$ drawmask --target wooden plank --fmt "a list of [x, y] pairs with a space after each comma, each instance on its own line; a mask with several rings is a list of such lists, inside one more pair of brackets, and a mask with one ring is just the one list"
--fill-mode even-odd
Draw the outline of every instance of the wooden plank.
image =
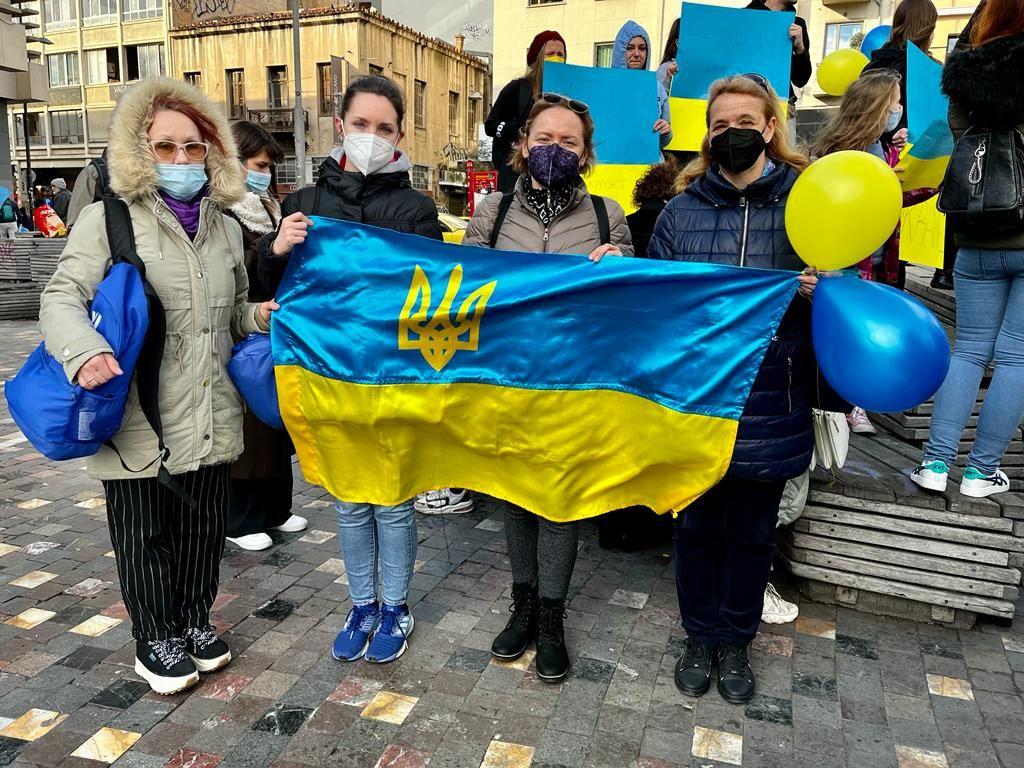
[[827, 522], [801, 518], [794, 523], [797, 530], [818, 535], [860, 543], [874, 544], [912, 552], [927, 552], [934, 555], [989, 564], [1004, 567], [1008, 565], [1010, 560], [1010, 553], [1004, 551], [920, 538], [864, 528], [859, 528]]
[[876, 593], [896, 596], [922, 603], [1012, 619], [1014, 615], [1014, 604], [1010, 602], [968, 595], [884, 580], [868, 576], [852, 574], [793, 561], [788, 561], [788, 566], [794, 575], [827, 583], [844, 586]]
[[1013, 520], [998, 517], [987, 517], [975, 515], [966, 515], [940, 510], [894, 503], [879, 502], [848, 497], [823, 490], [811, 489], [809, 502], [840, 508], [866, 511], [901, 517], [908, 517], [936, 523], [1001, 532], [1013, 532]]
[[855, 574], [861, 574], [898, 582], [936, 588], [950, 591], [1004, 600], [1015, 601], [1019, 593], [1016, 587], [1003, 584], [997, 584], [952, 576], [931, 570], [921, 570], [891, 565], [883, 562], [862, 560], [847, 556], [805, 549], [780, 543], [789, 558], [811, 565], [823, 567]]
[[951, 526], [934, 524], [905, 518], [896, 518], [875, 514], [819, 506], [810, 504], [805, 507], [803, 517], [809, 520], [817, 520], [871, 528], [916, 536], [937, 541], [946, 541], [1010, 552], [1024, 552], [1024, 540], [1014, 536]]
[[795, 546], [805, 549], [850, 556], [865, 560], [899, 564], [912, 568], [950, 574], [968, 579], [1017, 586], [1021, 583], [1021, 571], [1013, 568], [1000, 568], [972, 562], [948, 559], [918, 552], [911, 552], [833, 539], [793, 531], [788, 534]]

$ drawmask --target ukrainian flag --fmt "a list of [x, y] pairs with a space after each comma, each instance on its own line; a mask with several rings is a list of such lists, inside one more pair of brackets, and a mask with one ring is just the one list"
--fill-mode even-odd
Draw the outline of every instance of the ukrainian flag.
[[274, 314], [272, 337], [281, 410], [307, 479], [345, 500], [391, 505], [438, 487], [465, 487], [503, 498], [554, 521], [577, 520], [640, 503], [661, 512], [683, 508], [719, 481], [730, 463], [740, 416], [768, 344], [797, 289], [795, 273], [611, 257], [595, 265], [582, 256], [520, 253], [452, 245], [348, 222], [317, 218], [307, 243], [294, 252], [277, 298], [282, 308]]

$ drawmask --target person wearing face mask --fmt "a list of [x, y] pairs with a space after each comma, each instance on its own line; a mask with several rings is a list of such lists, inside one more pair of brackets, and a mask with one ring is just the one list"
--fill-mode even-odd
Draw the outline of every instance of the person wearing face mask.
[[549, 62], [565, 63], [567, 57], [565, 41], [557, 31], [547, 30], [537, 34], [531, 42], [526, 55], [527, 68], [523, 77], [514, 79], [503, 87], [484, 123], [485, 133], [493, 138], [492, 156], [494, 164], [498, 171], [498, 190], [502, 192], [512, 192], [519, 176], [509, 164], [508, 159], [535, 100], [542, 90], [544, 63]]
[[[307, 528], [307, 519], [291, 514], [293, 482], [291, 457], [294, 451], [286, 431], [270, 428], [247, 409], [243, 421], [244, 451], [231, 468], [231, 508], [227, 529], [227, 541], [242, 549], [256, 551], [268, 549], [274, 543], [267, 531], [298, 532]], [[249, 281], [249, 297], [251, 301], [265, 301], [273, 298], [273, 293], [260, 282], [257, 263], [257, 246], [260, 238], [276, 230], [281, 216], [280, 205], [270, 190], [276, 165], [283, 160], [283, 152], [274, 138], [263, 128], [247, 121], [236, 121], [231, 127], [246, 180], [246, 195], [228, 210], [228, 215], [237, 220], [242, 230], [245, 264]]]
[[[86, 463], [90, 475], [103, 481], [113, 551], [136, 646], [135, 670], [157, 693], [170, 694], [197, 683], [199, 673], [220, 669], [232, 659], [230, 649], [215, 633], [209, 615], [217, 593], [229, 503], [230, 465], [242, 452], [242, 400], [226, 373], [233, 341], [253, 332], [267, 332], [275, 302], [250, 303], [240, 227], [223, 212], [244, 196], [243, 173], [221, 108], [192, 86], [169, 78], [146, 78], [123, 95], [111, 121], [108, 156], [111, 188], [127, 204], [137, 252], [146, 269], [146, 278], [161, 301], [166, 325], [157, 402], [163, 438], [160, 442], [141, 404], [136, 383], [131, 386], [120, 431]], [[89, 319], [89, 302], [112, 262], [102, 201], [84, 208], [41, 299], [40, 325], [48, 351], [62, 363], [69, 379], [89, 391], [116, 377], [127, 375]]]
[[771, 566], [776, 521], [786, 481], [802, 474], [810, 464], [813, 446], [812, 405], [842, 412], [851, 410], [818, 378], [810, 330], [810, 300], [818, 279], [811, 268], [805, 268], [789, 242], [784, 225], [786, 202], [799, 173], [808, 165], [805, 157], [792, 149], [783, 129], [778, 97], [763, 76], [752, 74], [719, 79], [710, 88], [707, 111], [708, 131], [697, 159], [684, 169], [679, 181], [680, 193], [669, 202], [656, 224], [647, 252], [648, 258], [792, 271], [800, 290], [773, 336], [741, 416], [731, 466], [722, 481], [686, 509], [676, 519], [675, 556], [680, 613], [687, 633], [686, 649], [676, 665], [675, 682], [686, 695], [701, 696], [709, 689], [713, 664], [718, 663], [718, 691], [729, 703], [746, 703], [754, 695], [755, 681], [747, 653], [758, 627]]
[[[476, 211], [466, 231], [463, 244], [485, 246], [501, 250], [588, 255], [598, 261], [606, 254], [633, 255], [633, 246], [623, 210], [615, 201], [590, 195], [582, 178], [595, 164], [594, 125], [587, 104], [555, 94], [542, 93], [532, 107], [509, 162], [518, 177], [514, 192], [490, 195]], [[566, 677], [571, 664], [565, 644], [563, 622], [565, 603], [577, 553], [579, 523], [553, 523], [517, 506], [505, 503], [505, 531], [513, 578], [511, 619], [492, 644], [492, 653], [497, 659], [512, 660], [522, 655], [531, 641], [536, 641], [536, 672], [540, 679], [554, 683]]]
[[[409, 175], [411, 162], [397, 146], [404, 135], [402, 128], [406, 109], [402, 94], [394, 82], [384, 76], [367, 76], [353, 81], [343, 94], [336, 127], [343, 141], [322, 164], [317, 184], [290, 194], [282, 203], [283, 218], [277, 231], [261, 238], [258, 248], [260, 282], [271, 292], [276, 292], [293, 248], [304, 241], [314, 225], [308, 216], [321, 216], [357, 222], [442, 240], [435, 201], [412, 188]], [[368, 504], [358, 500], [336, 500], [339, 544], [347, 575], [352, 607], [333, 645], [332, 654], [337, 660], [385, 663], [403, 655], [415, 623], [407, 602], [415, 557], [417, 538], [413, 499], [394, 506]], [[377, 572], [380, 563], [379, 591]]]
[[[612, 67], [617, 68], [644, 70], [648, 69], [650, 49], [650, 39], [645, 29], [634, 21], [629, 20], [622, 27], [617, 34], [613, 44]], [[658, 80], [658, 117], [651, 130], [659, 134], [660, 146], [664, 147], [671, 141], [672, 135], [669, 97], [666, 89]]]

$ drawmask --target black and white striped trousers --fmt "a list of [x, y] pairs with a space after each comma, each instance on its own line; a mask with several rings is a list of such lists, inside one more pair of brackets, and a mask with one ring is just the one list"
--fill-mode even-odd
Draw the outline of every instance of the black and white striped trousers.
[[197, 504], [195, 509], [154, 478], [104, 481], [109, 528], [125, 605], [133, 623], [132, 635], [139, 640], [159, 640], [180, 637], [186, 627], [205, 627], [218, 589], [220, 560], [223, 554], [229, 504], [230, 464], [218, 464], [174, 477]]

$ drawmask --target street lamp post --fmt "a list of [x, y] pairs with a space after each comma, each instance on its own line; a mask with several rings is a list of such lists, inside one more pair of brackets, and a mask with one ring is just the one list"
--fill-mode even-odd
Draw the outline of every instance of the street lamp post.
[[293, 53], [293, 62], [295, 89], [294, 114], [293, 122], [294, 126], [294, 132], [296, 183], [298, 189], [306, 184], [305, 163], [305, 126], [304, 111], [302, 105], [300, 32], [300, 0], [293, 0], [292, 13]]

